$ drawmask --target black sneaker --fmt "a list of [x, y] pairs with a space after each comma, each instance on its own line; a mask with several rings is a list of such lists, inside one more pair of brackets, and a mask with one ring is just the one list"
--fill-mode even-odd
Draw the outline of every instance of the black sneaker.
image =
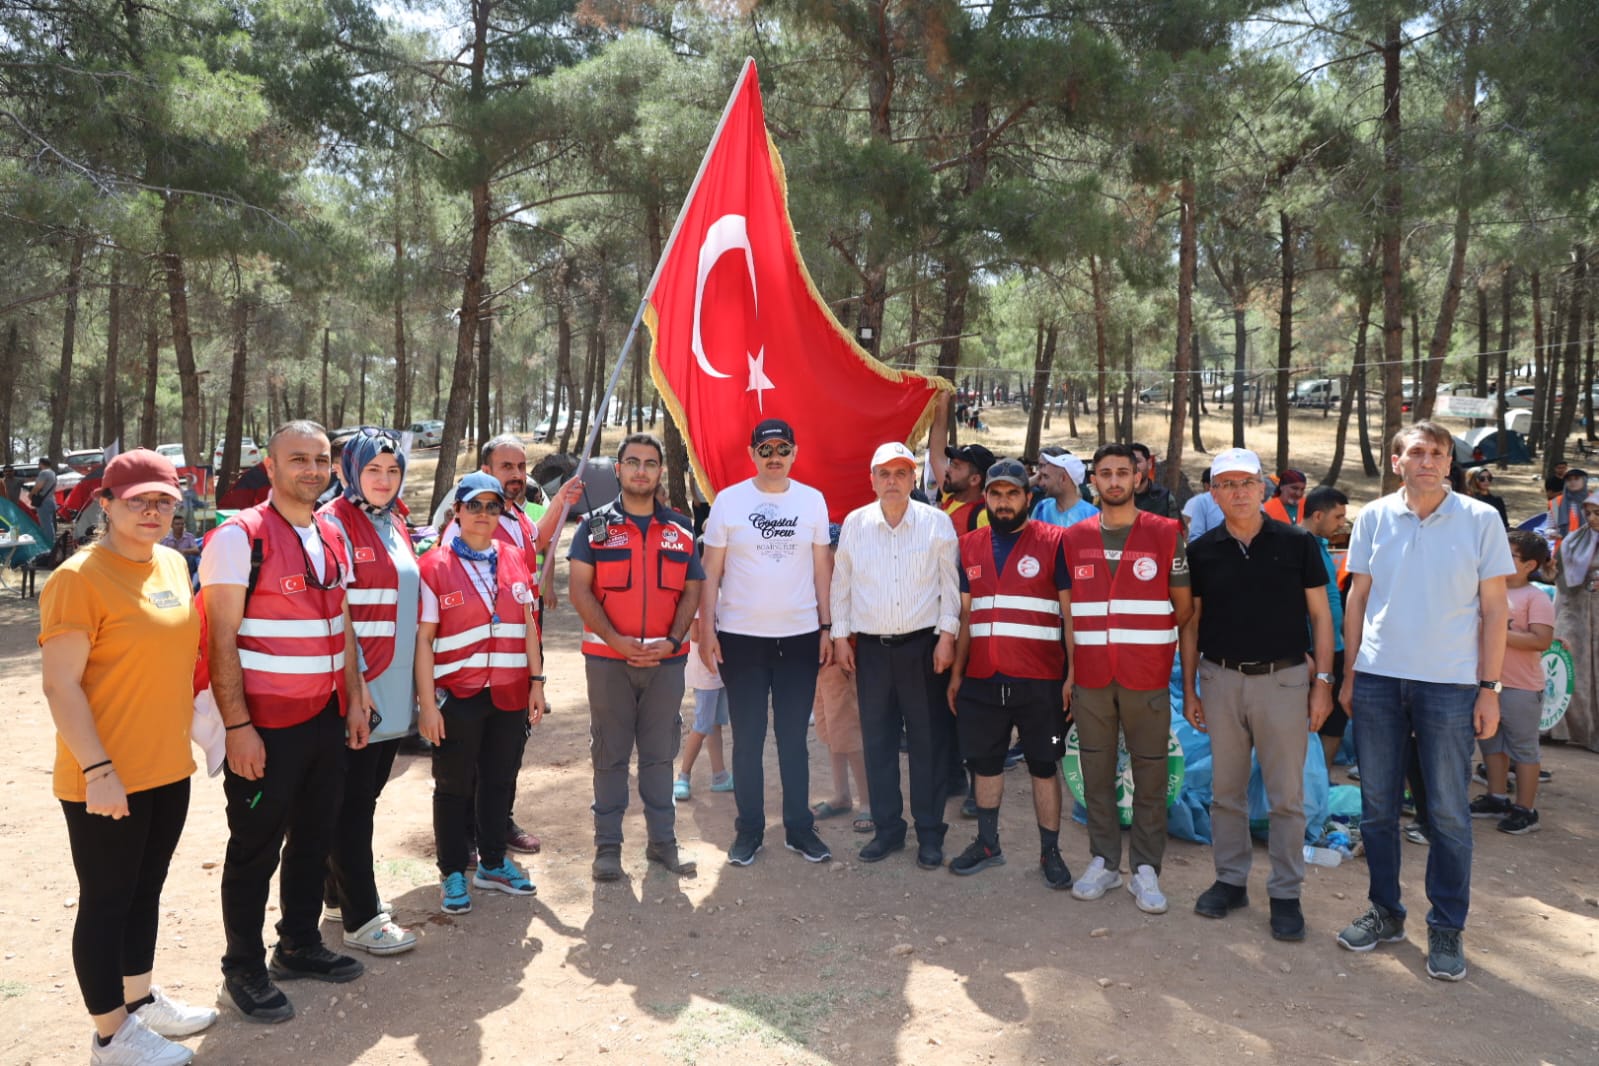
[[938, 869], [944, 865], [944, 853], [941, 844], [929, 842], [923, 842], [918, 845], [916, 861], [919, 868], [926, 870]]
[[293, 1018], [295, 1010], [287, 998], [273, 983], [266, 972], [226, 975], [218, 996], [218, 1005], [234, 1008], [246, 1021], [265, 1024], [279, 1023]]
[[874, 837], [859, 850], [858, 857], [863, 863], [873, 863], [883, 860], [893, 853], [904, 849], [906, 842], [902, 839], [897, 841], [878, 837]]
[[1274, 939], [1286, 941], [1302, 941], [1306, 934], [1306, 925], [1299, 900], [1271, 898], [1269, 902], [1270, 906], [1270, 930]]
[[809, 862], [816, 863], [829, 861], [832, 857], [831, 853], [813, 828], [797, 833], [790, 832], [785, 835], [785, 847], [801, 855]]
[[959, 855], [949, 863], [949, 868], [952, 873], [965, 876], [975, 874], [986, 868], [1004, 864], [1005, 860], [1002, 852], [997, 845], [991, 848], [978, 838]]
[[1514, 835], [1522, 835], [1539, 831], [1539, 816], [1537, 810], [1511, 805], [1508, 815], [1496, 825], [1498, 831]]
[[1223, 918], [1231, 911], [1249, 905], [1246, 887], [1228, 884], [1217, 880], [1196, 901], [1195, 912], [1203, 916], [1214, 918]]
[[1049, 848], [1041, 852], [1040, 862], [1045, 882], [1052, 889], [1061, 890], [1070, 888], [1072, 884], [1072, 876], [1058, 848]]
[[320, 943], [311, 946], [288, 950], [279, 945], [274, 951], [269, 966], [269, 974], [275, 980], [309, 979], [333, 983], [344, 983], [360, 977], [364, 971], [364, 965], [357, 959], [332, 952]]
[[1476, 797], [1470, 802], [1469, 809], [1472, 818], [1503, 818], [1511, 813], [1511, 805], [1508, 798], [1499, 798], [1485, 793]]
[[756, 833], [741, 833], [737, 835], [733, 844], [728, 852], [728, 860], [731, 865], [746, 867], [752, 865], [757, 853], [763, 848], [763, 840], [761, 835]]

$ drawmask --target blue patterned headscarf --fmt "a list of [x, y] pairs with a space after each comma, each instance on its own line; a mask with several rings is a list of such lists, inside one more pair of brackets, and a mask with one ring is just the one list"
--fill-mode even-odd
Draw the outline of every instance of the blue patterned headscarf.
[[[397, 441], [385, 432], [371, 427], [364, 427], [344, 444], [340, 460], [340, 466], [345, 498], [358, 507], [375, 515], [383, 515], [392, 511], [402, 495], [407, 458]], [[388, 504], [380, 507], [372, 504], [363, 497], [360, 486], [360, 471], [379, 455], [386, 452], [394, 455], [400, 470], [400, 487]]]

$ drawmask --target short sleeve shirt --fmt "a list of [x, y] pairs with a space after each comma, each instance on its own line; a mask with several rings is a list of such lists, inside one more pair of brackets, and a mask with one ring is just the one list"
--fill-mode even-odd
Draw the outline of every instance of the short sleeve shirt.
[[752, 479], [725, 488], [717, 495], [705, 524], [704, 544], [726, 551], [714, 622], [719, 631], [758, 637], [793, 636], [816, 631], [820, 625], [815, 583], [814, 547], [830, 544], [828, 512], [821, 492], [793, 480], [783, 493], [762, 492]]
[[1506, 534], [1497, 512], [1485, 504], [1453, 492], [1423, 521], [1407, 506], [1402, 489], [1367, 505], [1354, 520], [1347, 560], [1349, 573], [1370, 575], [1371, 585], [1362, 625], [1362, 639], [1355, 668], [1360, 672], [1409, 680], [1450, 684], [1477, 683], [1480, 624], [1479, 583], [1514, 572]]
[[1187, 545], [1193, 594], [1201, 606], [1198, 639], [1200, 654], [1213, 661], [1256, 662], [1301, 657], [1309, 648], [1306, 590], [1327, 585], [1328, 577], [1315, 537], [1302, 529], [1268, 518], [1248, 546], [1235, 539], [1224, 523]]
[[[1510, 608], [1508, 627], [1511, 633], [1530, 633], [1533, 625], [1553, 627], [1555, 623], [1554, 601], [1542, 587], [1529, 584], [1520, 587], [1507, 589]], [[1546, 686], [1541, 653], [1528, 649], [1518, 649], [1506, 647], [1500, 681], [1505, 687], [1542, 692]]]

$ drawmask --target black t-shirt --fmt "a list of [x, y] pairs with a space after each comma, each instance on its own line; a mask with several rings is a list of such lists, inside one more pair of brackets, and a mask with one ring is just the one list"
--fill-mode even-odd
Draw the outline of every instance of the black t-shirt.
[[1200, 654], [1213, 661], [1265, 661], [1299, 657], [1309, 650], [1305, 590], [1327, 585], [1328, 577], [1315, 536], [1302, 529], [1268, 518], [1247, 549], [1231, 535], [1224, 523], [1209, 531], [1188, 545], [1193, 594], [1201, 608], [1198, 639]]

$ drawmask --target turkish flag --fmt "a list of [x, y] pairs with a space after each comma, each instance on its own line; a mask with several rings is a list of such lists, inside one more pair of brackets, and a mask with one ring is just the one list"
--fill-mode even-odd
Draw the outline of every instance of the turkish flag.
[[798, 456], [791, 476], [824, 492], [833, 521], [874, 499], [869, 477], [870, 458], [877, 447], [891, 441], [910, 442], [930, 424], [934, 404], [951, 386], [943, 380], [887, 367], [858, 346], [821, 300], [800, 256], [786, 204], [786, 185], [779, 153], [768, 137], [754, 62], [747, 60], [646, 297], [645, 319], [652, 333], [651, 375], [688, 444], [696, 479], [708, 496], [755, 473], [748, 451], [752, 429], [764, 418], [782, 418], [794, 426]]

